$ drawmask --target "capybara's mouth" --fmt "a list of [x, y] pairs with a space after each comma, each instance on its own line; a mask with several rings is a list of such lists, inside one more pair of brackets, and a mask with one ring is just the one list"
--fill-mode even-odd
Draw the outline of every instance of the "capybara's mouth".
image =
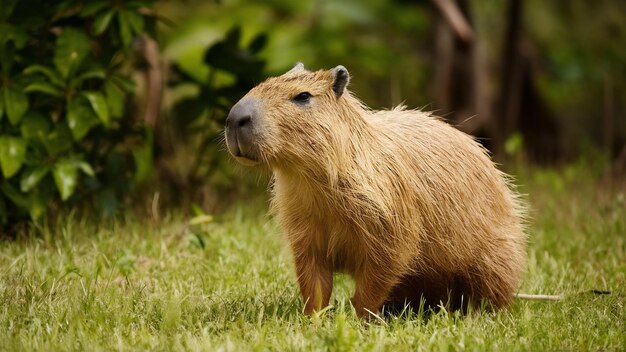
[[226, 143], [229, 151], [239, 163], [248, 166], [259, 164], [258, 137], [257, 115], [256, 111], [258, 103], [254, 98], [247, 97], [241, 100], [233, 106], [226, 120], [226, 126], [225, 131]]
[[226, 136], [226, 142], [229, 153], [240, 163], [247, 166], [251, 166], [259, 164], [259, 161], [255, 154], [253, 147], [247, 143], [242, 143], [242, 139], [239, 137], [237, 132], [227, 128], [225, 132]]
[[235, 156], [235, 159], [240, 163], [243, 165], [248, 166], [255, 166], [261, 163], [260, 162], [260, 161], [253, 159], [251, 159], [245, 156]]

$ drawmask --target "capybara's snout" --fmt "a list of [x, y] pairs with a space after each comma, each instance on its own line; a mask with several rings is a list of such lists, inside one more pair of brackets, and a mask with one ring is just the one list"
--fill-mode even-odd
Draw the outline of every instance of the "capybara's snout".
[[245, 97], [233, 106], [226, 120], [225, 134], [227, 147], [230, 153], [240, 162], [247, 165], [255, 164], [259, 161], [258, 142], [258, 129], [259, 111], [257, 98], [249, 97]]

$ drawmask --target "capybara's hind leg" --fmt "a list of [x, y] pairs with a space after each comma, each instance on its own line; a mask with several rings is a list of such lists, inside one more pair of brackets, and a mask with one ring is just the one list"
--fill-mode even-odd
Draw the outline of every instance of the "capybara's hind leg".
[[381, 307], [388, 297], [390, 292], [394, 285], [394, 282], [386, 278], [378, 276], [364, 276], [355, 277], [356, 285], [355, 293], [352, 302], [358, 316], [362, 318], [371, 318], [371, 314], [378, 314]]
[[453, 311], [459, 310], [466, 311], [468, 304], [473, 300], [473, 292], [465, 276], [452, 274], [440, 275], [417, 274], [404, 277], [400, 283], [394, 287], [389, 297], [390, 306], [398, 306], [406, 303], [415, 311], [419, 309], [422, 299], [424, 302], [424, 309], [438, 310], [441, 306]]

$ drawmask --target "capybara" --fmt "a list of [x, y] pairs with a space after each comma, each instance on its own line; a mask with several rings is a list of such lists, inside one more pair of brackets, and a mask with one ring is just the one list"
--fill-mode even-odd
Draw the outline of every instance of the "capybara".
[[243, 165], [261, 165], [272, 170], [272, 206], [292, 249], [300, 289], [305, 305], [304, 312], [309, 314], [328, 305], [331, 295], [334, 272], [346, 272], [354, 278], [356, 287], [352, 303], [360, 317], [379, 313], [384, 303], [418, 305], [421, 299], [433, 307], [443, 303], [453, 310], [485, 302], [488, 307], [499, 308], [511, 303], [525, 263], [524, 205], [510, 184], [506, 175], [498, 170], [483, 147], [472, 138], [429, 113], [398, 106], [392, 110], [373, 111], [348, 92], [349, 72], [341, 65], [330, 70], [308, 71], [299, 63], [290, 71], [278, 77], [270, 78], [249, 91], [231, 110], [226, 121], [225, 136], [229, 152]]

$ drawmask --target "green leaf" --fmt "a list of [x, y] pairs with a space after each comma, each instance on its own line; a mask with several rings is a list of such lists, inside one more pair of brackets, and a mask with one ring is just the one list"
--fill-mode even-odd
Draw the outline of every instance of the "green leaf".
[[87, 79], [105, 79], [106, 75], [105, 71], [103, 69], [99, 68], [100, 69], [94, 69], [83, 73], [78, 76], [73, 83], [74, 83], [74, 86], [79, 86], [82, 82], [83, 81]]
[[53, 131], [49, 134], [44, 142], [46, 148], [49, 154], [54, 156], [66, 151], [71, 148], [72, 144], [72, 135], [70, 130], [65, 123], [58, 123]]
[[101, 68], [96, 68], [98, 69], [93, 69], [83, 73], [79, 75], [71, 82], [71, 87], [73, 87], [80, 88], [85, 80], [92, 79], [97, 79], [104, 80], [106, 77], [106, 72]]
[[0, 121], [1, 121], [4, 114], [4, 89], [1, 85], [0, 87]]
[[122, 116], [124, 111], [124, 105], [126, 94], [115, 84], [111, 80], [106, 80], [104, 86], [105, 94], [110, 116], [114, 118], [118, 118]]
[[63, 91], [50, 83], [41, 81], [43, 82], [34, 82], [30, 84], [24, 88], [24, 92], [28, 93], [33, 92], [38, 92], [56, 97], [63, 97]]
[[[11, 41], [14, 47], [20, 49], [24, 47], [29, 38], [28, 34], [24, 28], [19, 26], [15, 26], [5, 22], [0, 21], [0, 47], [4, 46]], [[2, 6], [0, 3], [0, 7]]]
[[121, 205], [114, 192], [111, 188], [105, 188], [95, 194], [94, 200], [95, 206], [99, 214], [105, 217], [114, 216], [119, 212]]
[[2, 77], [7, 77], [11, 76], [13, 66], [16, 57], [15, 52], [15, 47], [14, 42], [10, 41], [3, 43], [3, 42], [8, 40], [2, 34], [3, 29], [0, 24], [0, 66]]
[[90, 49], [90, 40], [84, 32], [71, 28], [65, 28], [61, 34], [57, 39], [56, 44], [56, 49], [53, 60], [55, 65], [60, 72], [63, 78], [67, 79], [74, 74], [74, 73], [86, 57]]
[[22, 174], [20, 185], [21, 192], [27, 192], [34, 188], [49, 172], [51, 168], [46, 165], [42, 165], [44, 166], [39, 166], [27, 169]]
[[128, 10], [122, 10], [118, 12], [117, 20], [118, 18], [119, 31], [123, 46], [128, 47], [132, 40], [132, 32], [130, 20], [128, 18]]
[[143, 145], [140, 147], [133, 150], [133, 154], [135, 162], [136, 168], [135, 177], [134, 177], [137, 182], [141, 182], [146, 180], [152, 173], [153, 165], [153, 133], [151, 129], [147, 128], [146, 131], [146, 137]]
[[48, 119], [41, 115], [35, 112], [30, 112], [25, 115], [20, 126], [22, 136], [26, 139], [36, 139], [43, 140], [47, 135], [50, 129], [51, 125]]
[[38, 73], [42, 74], [53, 84], [62, 89], [64, 86], [63, 78], [61, 76], [58, 71], [57, 71], [52, 68], [41, 65], [32, 65], [23, 70], [23, 72], [28, 75], [36, 74]]
[[2, 136], [0, 139], [0, 168], [1, 168], [5, 178], [10, 178], [20, 170], [24, 161], [26, 154], [27, 143], [24, 139], [17, 137]]
[[12, 13], [16, 4], [17, 4], [17, 0], [0, 0], [0, 19], [2, 20], [6, 20]]
[[29, 213], [32, 220], [37, 220], [41, 218], [44, 214], [46, 210], [48, 202], [46, 198], [42, 195], [38, 193], [31, 193], [29, 198], [30, 202], [29, 207]]
[[93, 24], [92, 30], [93, 34], [97, 36], [102, 34], [109, 26], [114, 14], [116, 10], [112, 9], [110, 10], [102, 13], [97, 16], [94, 21]]
[[211, 215], [206, 214], [202, 214], [194, 217], [189, 220], [189, 225], [194, 226], [192, 225], [197, 225], [209, 223], [213, 221], [214, 217]]
[[518, 154], [522, 150], [523, 146], [523, 135], [518, 132], [514, 132], [505, 142], [504, 148], [506, 153], [507, 154], [511, 156]]
[[255, 53], [255, 54], [262, 50], [266, 45], [268, 40], [268, 38], [267, 34], [263, 33], [261, 33], [254, 38], [249, 45], [249, 48], [250, 52]]
[[98, 124], [98, 120], [92, 108], [91, 108], [89, 100], [81, 95], [71, 100], [68, 104], [66, 117], [68, 125], [74, 139], [74, 140], [79, 141], [85, 136], [94, 125]]
[[27, 210], [30, 208], [30, 203], [27, 197], [26, 197], [21, 193], [14, 188], [6, 181], [0, 186], [0, 188], [5, 196], [16, 205], [21, 208]]
[[29, 103], [26, 94], [22, 91], [18, 89], [14, 86], [6, 87], [3, 91], [4, 99], [4, 108], [9, 119], [12, 125], [17, 125], [26, 111], [28, 110]]
[[96, 92], [90, 91], [92, 92], [83, 92], [82, 95], [87, 98], [93, 110], [96, 114], [105, 127], [109, 127], [110, 125], [109, 110], [105, 99], [101, 92]]
[[104, 1], [90, 1], [86, 4], [82, 8], [80, 13], [81, 17], [86, 17], [91, 16], [97, 13], [101, 10], [108, 6], [110, 6], [114, 4], [110, 1], [102, 0]]
[[76, 164], [70, 161], [62, 160], [57, 163], [54, 167], [53, 172], [53, 176], [55, 183], [63, 201], [67, 200], [74, 192], [76, 188], [77, 184], [78, 174], [78, 170]]
[[131, 93], [134, 92], [135, 88], [135, 83], [131, 79], [124, 77], [120, 75], [111, 75], [110, 78], [111, 82], [112, 82], [121, 89], [127, 93]]
[[96, 174], [91, 166], [91, 165], [86, 162], [82, 160], [76, 160], [75, 163], [76, 166], [87, 175], [92, 177]]
[[136, 35], [138, 35], [142, 33], [144, 29], [144, 20], [143, 18], [138, 12], [129, 10], [123, 10], [126, 14], [125, 16], [127, 21], [129, 22], [130, 27], [132, 31]]

